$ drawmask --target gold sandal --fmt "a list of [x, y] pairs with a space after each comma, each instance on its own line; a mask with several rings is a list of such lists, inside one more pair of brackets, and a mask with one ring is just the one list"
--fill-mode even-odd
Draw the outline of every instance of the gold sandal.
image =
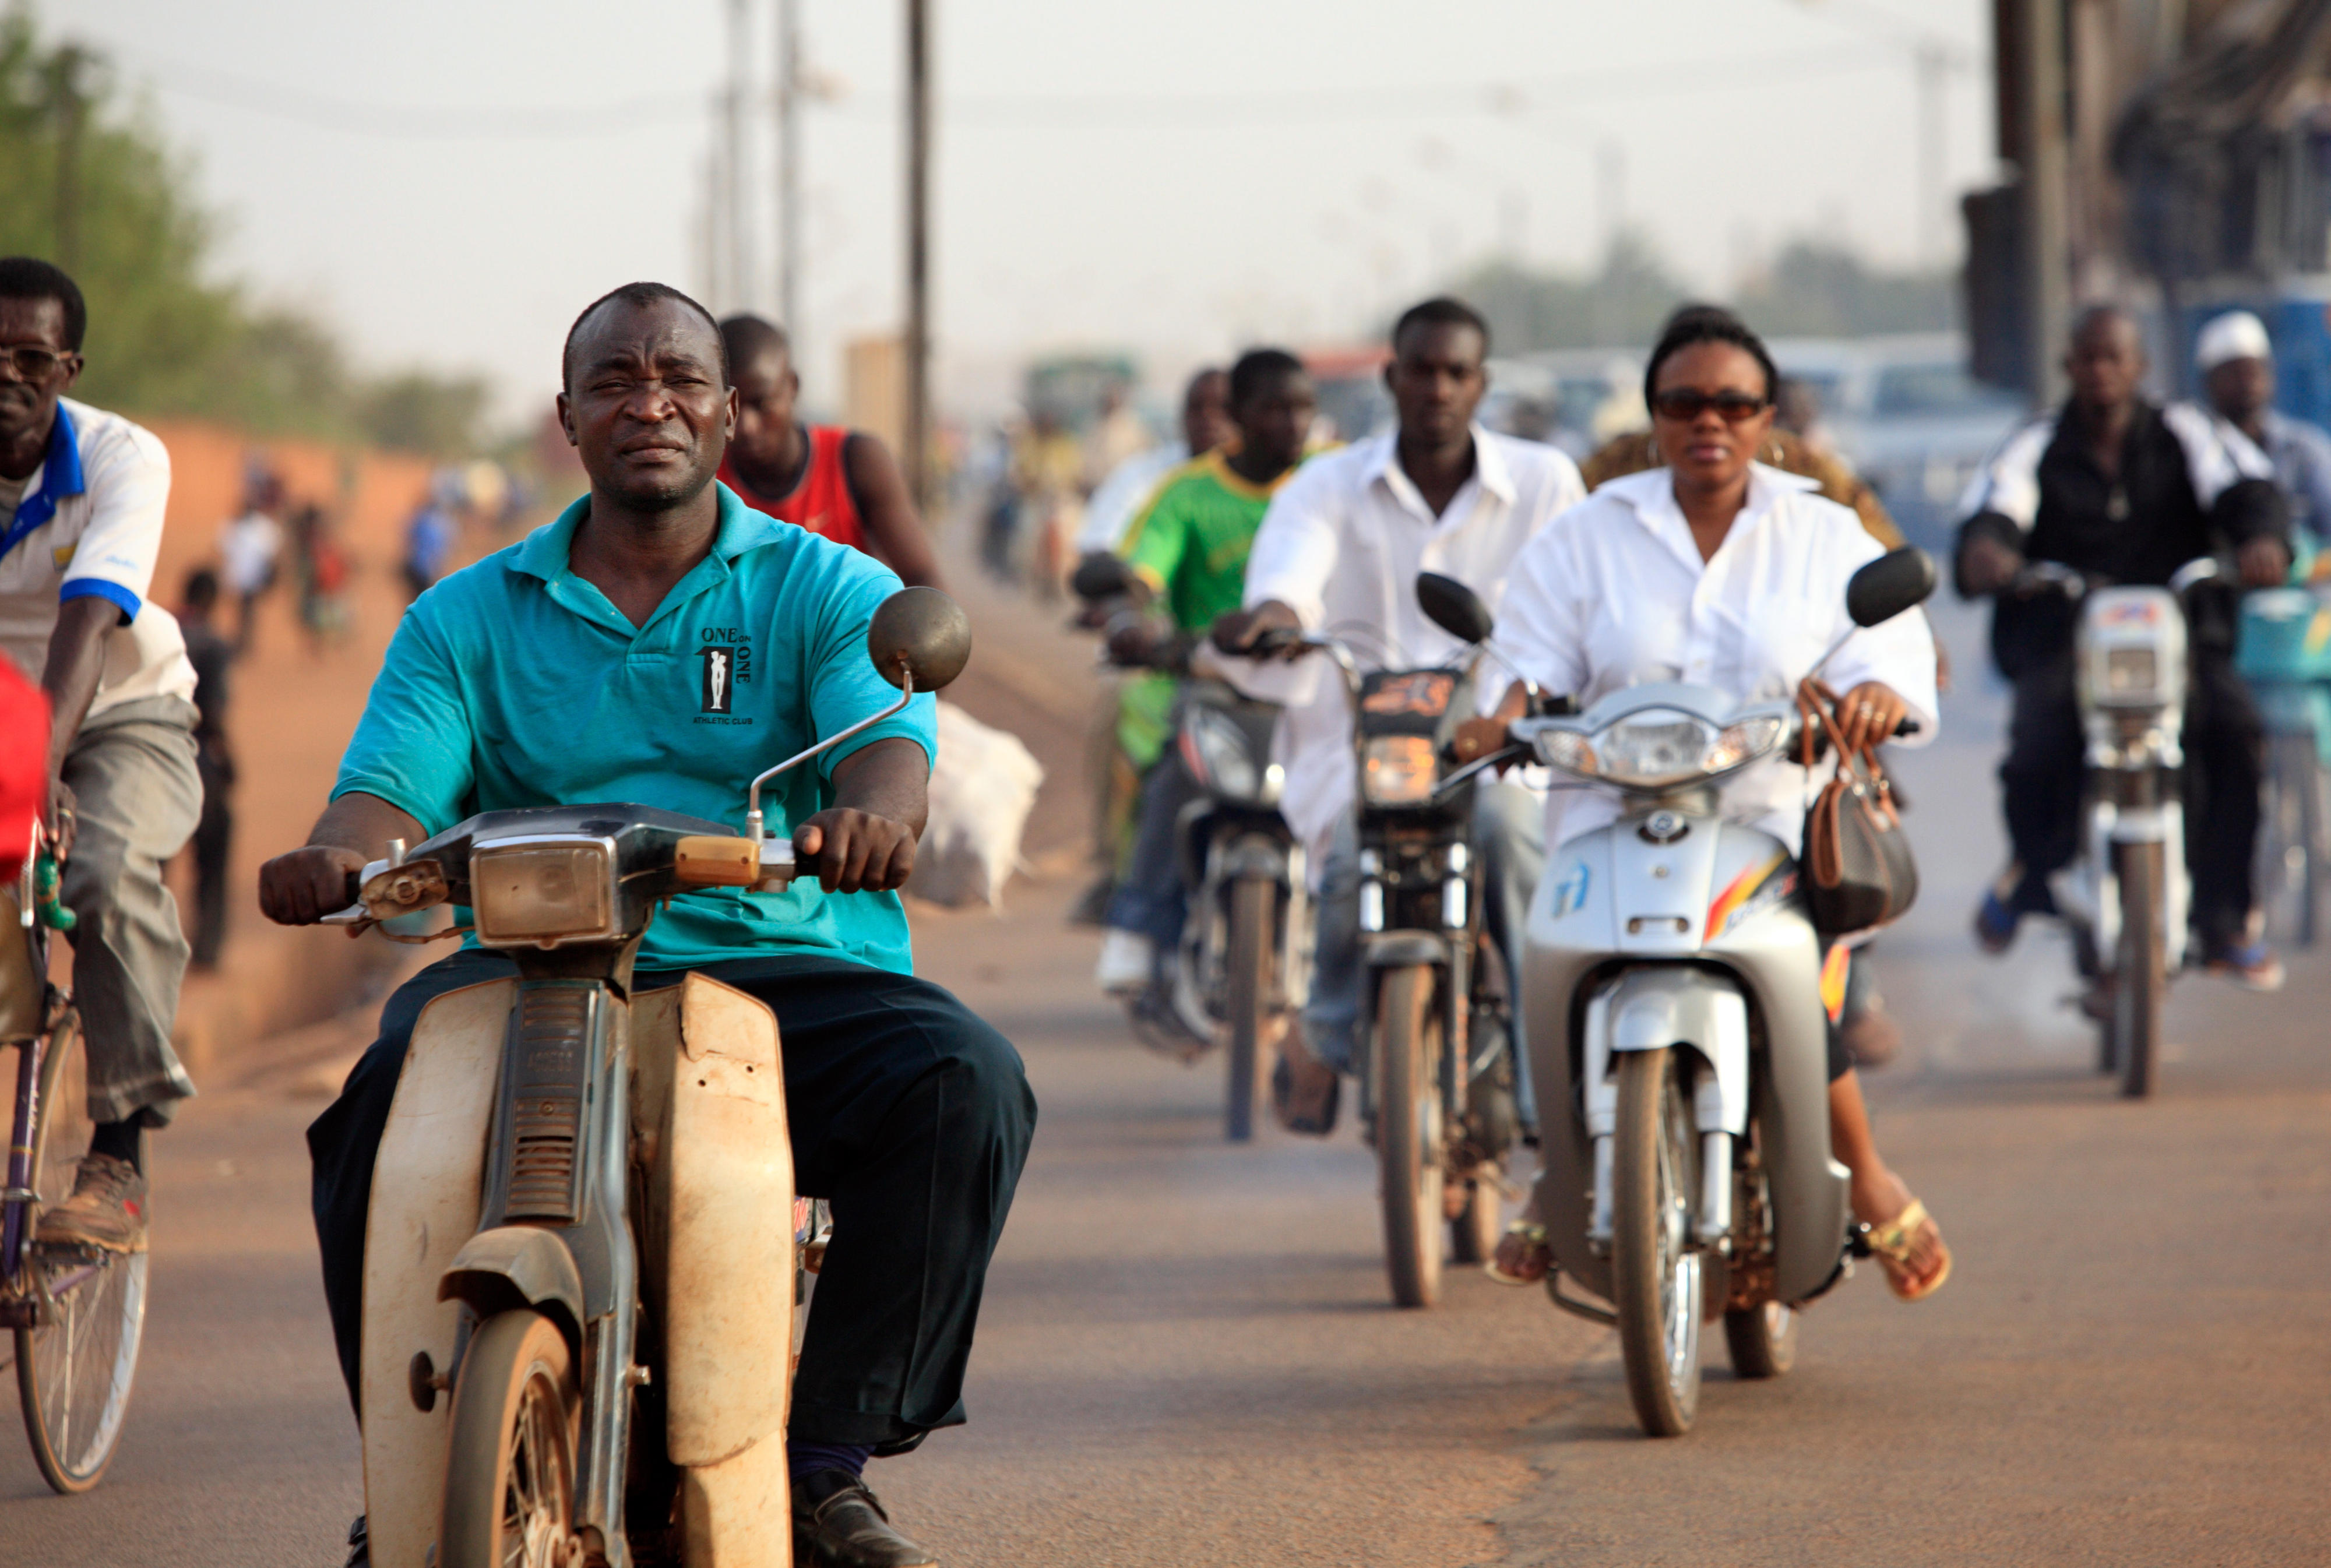
[[1552, 1256], [1545, 1225], [1522, 1218], [1517, 1218], [1507, 1227], [1506, 1237], [1520, 1237], [1527, 1244], [1518, 1261], [1527, 1267], [1536, 1266], [1536, 1274], [1513, 1273], [1502, 1268], [1496, 1253], [1482, 1265], [1484, 1272], [1493, 1282], [1512, 1287], [1523, 1287], [1541, 1283], [1551, 1270]]
[[[1866, 1240], [1885, 1272], [1890, 1291], [1904, 1302], [1915, 1302], [1932, 1295], [1947, 1281], [1953, 1269], [1953, 1256], [1923, 1202], [1915, 1198], [1889, 1221], [1869, 1228]], [[1922, 1227], [1932, 1227], [1940, 1262], [1933, 1277], [1921, 1286], [1906, 1286], [1915, 1240]]]

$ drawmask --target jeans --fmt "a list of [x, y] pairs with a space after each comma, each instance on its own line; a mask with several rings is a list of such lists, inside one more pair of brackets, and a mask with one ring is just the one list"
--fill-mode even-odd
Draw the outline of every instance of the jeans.
[[1110, 903], [1106, 920], [1108, 927], [1148, 936], [1161, 955], [1172, 954], [1179, 941], [1186, 914], [1187, 894], [1180, 870], [1177, 828], [1182, 809], [1202, 793], [1176, 747], [1169, 746], [1146, 775], [1141, 791], [1137, 830], [1124, 877]]
[[[1485, 926], [1506, 961], [1511, 984], [1517, 1104], [1525, 1121], [1536, 1120], [1522, 1016], [1521, 962], [1527, 909], [1545, 862], [1545, 808], [1537, 795], [1513, 784], [1489, 783], [1478, 787], [1473, 803], [1472, 851], [1479, 868]], [[1317, 906], [1317, 936], [1310, 997], [1302, 1013], [1306, 1040], [1313, 1054], [1341, 1072], [1354, 1072], [1364, 981], [1358, 904], [1360, 879], [1355, 814], [1348, 809], [1338, 821], [1323, 868]]]
[[85, 720], [65, 760], [62, 777], [76, 797], [77, 836], [62, 873], [61, 899], [79, 918], [73, 933], [75, 997], [85, 1033], [90, 1117], [100, 1122], [139, 1118], [150, 1127], [167, 1124], [178, 1101], [196, 1092], [171, 1043], [176, 1009], [188, 953], [175, 899], [163, 880], [164, 866], [184, 848], [201, 814], [203, 795], [192, 729], [195, 709], [181, 698], [162, 697], [128, 701]]
[[[838, 959], [788, 955], [730, 960], [699, 971], [764, 1000], [777, 1017], [797, 1189], [831, 1201], [834, 1229], [810, 1312], [788, 1425], [792, 1440], [904, 1450], [930, 1430], [964, 1421], [961, 1392], [985, 1280], [1032, 1136], [1037, 1107], [1013, 1047], [944, 989], [925, 981]], [[309, 1129], [313, 1203], [329, 1317], [352, 1404], [358, 1404], [365, 1235], [374, 1164], [413, 1030], [425, 1003], [444, 992], [514, 974], [510, 958], [474, 949], [441, 960], [405, 983], [384, 1005], [380, 1036], [354, 1068], [339, 1098]], [[641, 972], [637, 990], [677, 983], [678, 972]]]

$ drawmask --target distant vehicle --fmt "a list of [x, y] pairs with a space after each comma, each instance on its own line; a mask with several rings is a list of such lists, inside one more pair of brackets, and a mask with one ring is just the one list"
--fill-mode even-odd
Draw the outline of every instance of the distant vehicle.
[[1395, 412], [1382, 375], [1392, 356], [1383, 346], [1312, 348], [1302, 351], [1299, 356], [1316, 387], [1318, 416], [1318, 438], [1350, 443], [1392, 428]]
[[1116, 354], [1069, 355], [1052, 356], [1032, 363], [1025, 372], [1023, 404], [1032, 413], [1041, 410], [1051, 413], [1064, 429], [1080, 436], [1099, 420], [1109, 394], [1129, 394], [1138, 380], [1137, 367], [1130, 356]]
[[1908, 538], [1932, 551], [1946, 547], [1958, 501], [1978, 467], [2028, 411], [2022, 397], [1978, 382], [1968, 373], [1966, 343], [1959, 333], [1940, 333], [1849, 339], [1781, 339], [1770, 346], [1784, 375], [1810, 385], [1820, 399], [1822, 426], [1831, 443], [1870, 481]]
[[1640, 391], [1644, 353], [1640, 349], [1592, 349], [1540, 351], [1491, 359], [1489, 389], [1479, 415], [1489, 428], [1555, 444], [1576, 459], [1583, 459], [1612, 437], [1649, 424]]

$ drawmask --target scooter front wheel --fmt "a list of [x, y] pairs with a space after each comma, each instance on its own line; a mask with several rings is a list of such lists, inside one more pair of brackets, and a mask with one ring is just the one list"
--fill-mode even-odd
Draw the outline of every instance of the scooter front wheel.
[[461, 1362], [453, 1399], [438, 1568], [568, 1568], [572, 1537], [580, 1402], [568, 1346], [556, 1325], [538, 1312], [524, 1309], [499, 1313], [480, 1326]]
[[1435, 971], [1427, 965], [1413, 965], [1381, 971], [1375, 1014], [1376, 1137], [1389, 1283], [1395, 1304], [1404, 1307], [1430, 1307], [1436, 1303], [1442, 1263], [1444, 1226], [1443, 1120], [1437, 1071], [1440, 1030], [1433, 1006]]
[[2110, 1029], [2115, 1038], [2114, 1056], [2122, 1075], [2122, 1093], [2128, 1098], [2148, 1098], [2155, 1088], [2165, 987], [2165, 946], [2160, 910], [2165, 856], [2162, 842], [2116, 843], [2113, 850], [2121, 902], [2121, 928]]
[[1698, 1142], [1692, 1107], [1671, 1050], [1622, 1053], [1613, 1172], [1613, 1276], [1615, 1313], [1630, 1393], [1642, 1428], [1652, 1437], [1682, 1435], [1694, 1421], [1701, 1378], [1701, 1326], [1705, 1310], [1702, 1256], [1689, 1246], [1692, 1207], [1699, 1190]]
[[1242, 877], [1231, 883], [1225, 954], [1229, 1031], [1225, 1136], [1232, 1143], [1251, 1139], [1257, 1102], [1267, 1098], [1274, 1058], [1269, 1043], [1277, 882], [1262, 877]]

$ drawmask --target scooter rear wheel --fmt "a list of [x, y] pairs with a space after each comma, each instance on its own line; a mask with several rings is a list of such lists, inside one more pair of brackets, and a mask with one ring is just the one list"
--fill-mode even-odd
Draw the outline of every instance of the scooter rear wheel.
[[1444, 1215], [1443, 1118], [1436, 1070], [1441, 1032], [1432, 1006], [1435, 973], [1429, 965], [1416, 965], [1382, 970], [1375, 1012], [1376, 1137], [1389, 1283], [1395, 1304], [1404, 1307], [1429, 1307], [1436, 1303], [1442, 1263]]
[[1613, 1302], [1630, 1393], [1642, 1428], [1651, 1437], [1681, 1436], [1694, 1421], [1701, 1378], [1701, 1326], [1706, 1312], [1703, 1258], [1689, 1245], [1693, 1205], [1699, 1191], [1698, 1141], [1692, 1110], [1670, 1050], [1622, 1053], [1613, 1172]]
[[1229, 1032], [1225, 1135], [1229, 1142], [1245, 1142], [1252, 1137], [1256, 1104], [1268, 1097], [1274, 1053], [1267, 1047], [1270, 1020], [1270, 979], [1274, 949], [1274, 922], [1278, 888], [1274, 879], [1246, 876], [1232, 882], [1225, 955]]
[[1800, 1325], [1799, 1315], [1792, 1308], [1775, 1300], [1755, 1307], [1725, 1312], [1724, 1328], [1730, 1362], [1736, 1375], [1746, 1381], [1781, 1376], [1792, 1368], [1796, 1352]]
[[1485, 1166], [1465, 1183], [1466, 1206], [1451, 1223], [1453, 1260], [1465, 1264], [1486, 1263], [1493, 1256], [1501, 1230], [1503, 1191], [1494, 1166]]
[[567, 1568], [574, 1508], [580, 1399], [565, 1336], [548, 1318], [530, 1309], [498, 1313], [480, 1326], [461, 1364], [452, 1408], [438, 1568]]
[[2155, 1088], [2165, 986], [2165, 954], [2160, 911], [2164, 849], [2158, 841], [2117, 843], [2113, 849], [2121, 904], [2121, 929], [2113, 1000], [2114, 1055], [2121, 1073], [2124, 1097], [2148, 1098]]

